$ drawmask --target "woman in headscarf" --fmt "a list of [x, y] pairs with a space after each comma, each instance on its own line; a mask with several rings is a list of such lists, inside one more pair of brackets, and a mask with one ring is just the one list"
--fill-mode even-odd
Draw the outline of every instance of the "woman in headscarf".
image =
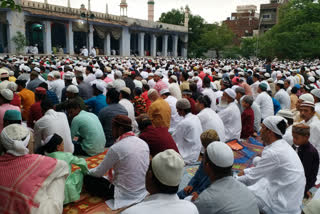
[[19, 124], [11, 124], [3, 129], [1, 136], [1, 143], [6, 153], [0, 157], [0, 212], [13, 213], [24, 213], [28, 214], [41, 213], [51, 214], [62, 213], [64, 196], [64, 184], [69, 172], [67, 164], [63, 161], [56, 160], [52, 158], [34, 154], [29, 154], [27, 147], [30, 140], [30, 131], [25, 127]]

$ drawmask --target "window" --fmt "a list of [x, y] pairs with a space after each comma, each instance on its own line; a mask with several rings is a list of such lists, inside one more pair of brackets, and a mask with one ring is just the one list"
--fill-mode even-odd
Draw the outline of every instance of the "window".
[[271, 19], [271, 14], [263, 14], [262, 17], [262, 19]]

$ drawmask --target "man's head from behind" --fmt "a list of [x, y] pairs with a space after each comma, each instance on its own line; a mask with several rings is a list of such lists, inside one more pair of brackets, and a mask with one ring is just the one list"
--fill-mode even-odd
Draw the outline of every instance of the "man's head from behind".
[[170, 194], [176, 194], [183, 174], [184, 168], [184, 161], [180, 155], [175, 150], [169, 149], [157, 154], [152, 160], [149, 166], [146, 176], [146, 188], [148, 192], [152, 195], [157, 193]]
[[211, 181], [215, 181], [221, 178], [232, 175], [232, 168], [234, 161], [234, 156], [233, 152], [229, 146], [222, 142], [216, 141], [211, 143], [210, 143], [207, 148], [205, 154], [203, 161], [204, 161], [204, 169], [206, 173], [209, 177]]

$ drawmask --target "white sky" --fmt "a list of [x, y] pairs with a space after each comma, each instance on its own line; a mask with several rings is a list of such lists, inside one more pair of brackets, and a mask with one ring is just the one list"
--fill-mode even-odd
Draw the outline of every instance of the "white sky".
[[[157, 21], [163, 12], [167, 12], [174, 8], [179, 9], [177, 8], [184, 7], [189, 4], [192, 13], [196, 15], [201, 15], [208, 23], [219, 22], [223, 21], [228, 17], [230, 17], [231, 13], [236, 11], [236, 5], [242, 5], [253, 4], [258, 6], [258, 11], [260, 3], [268, 3], [270, 0], [155, 0], [155, 21]], [[130, 17], [142, 19], [147, 19], [147, 0], [127, 0], [128, 6], [128, 16]], [[91, 0], [91, 11], [104, 12], [106, 11], [106, 3], [108, 3], [109, 13], [115, 15], [120, 15], [120, 10], [119, 5], [121, 0]], [[80, 5], [83, 4], [87, 5], [88, 0], [71, 0], [71, 7], [80, 8]], [[62, 5], [67, 6], [67, 0], [47, 0], [51, 4]], [[37, 1], [42, 2], [45, 0], [34, 0]]]

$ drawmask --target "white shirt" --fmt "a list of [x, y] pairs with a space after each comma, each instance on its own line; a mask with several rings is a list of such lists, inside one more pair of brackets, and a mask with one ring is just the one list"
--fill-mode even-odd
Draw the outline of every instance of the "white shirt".
[[94, 74], [93, 73], [89, 73], [84, 79], [84, 83], [85, 82], [90, 84], [92, 81], [96, 80], [96, 78]]
[[57, 160], [57, 164], [56, 164], [55, 168], [42, 184], [40, 188], [36, 194], [34, 198], [34, 202], [39, 204], [39, 208], [33, 207], [31, 209], [31, 214], [42, 214], [44, 213], [49, 214], [53, 214], [62, 213], [63, 211], [64, 192], [66, 179], [69, 174], [69, 167], [66, 162], [61, 160]]
[[148, 84], [150, 88], [150, 89], [154, 88], [155, 84], [156, 86], [156, 81], [155, 83], [154, 79], [150, 79], [148, 82]]
[[63, 88], [65, 88], [65, 84], [64, 80], [60, 79], [57, 79], [52, 81], [51, 80], [50, 85], [51, 89], [57, 96], [60, 102], [61, 102], [62, 92]]
[[264, 119], [269, 116], [273, 116], [274, 114], [273, 102], [271, 97], [266, 93], [268, 92], [261, 92], [255, 100], [255, 102], [259, 107], [261, 114], [261, 118]]
[[258, 94], [258, 92], [257, 91], [260, 83], [261, 82], [257, 81], [255, 82], [250, 86], [252, 90], [253, 97], [256, 98], [257, 98]]
[[320, 113], [320, 102], [316, 103], [315, 104], [315, 110], [319, 115]]
[[254, 193], [258, 201], [260, 211], [266, 214], [300, 214], [301, 210], [302, 200], [304, 196], [304, 192], [306, 181], [303, 166], [298, 155], [286, 141], [281, 139], [274, 142], [270, 145], [265, 146], [261, 158], [256, 167], [250, 168], [244, 170], [245, 175], [237, 179], [247, 185], [250, 190]]
[[170, 94], [178, 100], [182, 98], [182, 96], [180, 88], [178, 84], [176, 83], [171, 83], [169, 86], [169, 88]]
[[81, 55], [82, 55], [87, 57], [88, 55], [88, 49], [84, 48], [83, 50], [82, 48]]
[[232, 102], [224, 109], [218, 113], [219, 117], [220, 117], [224, 124], [225, 132], [225, 141], [227, 141], [235, 139], [239, 140], [240, 138], [242, 127], [241, 120], [241, 116], [240, 111], [236, 103], [234, 102]]
[[289, 126], [286, 130], [285, 134], [283, 135], [283, 139], [291, 146], [293, 145], [293, 141], [292, 130], [292, 126], [293, 125]]
[[214, 91], [210, 88], [204, 88], [202, 92], [203, 95], [207, 95], [210, 98], [211, 102], [211, 109], [214, 111], [216, 111], [216, 96]]
[[289, 95], [284, 89], [280, 89], [275, 95], [274, 98], [279, 101], [281, 108], [281, 109], [286, 110], [284, 109], [290, 110], [291, 108], [291, 100]]
[[44, 141], [47, 137], [56, 133], [57, 134], [61, 136], [64, 142], [64, 152], [69, 152], [73, 153], [74, 149], [74, 146], [72, 142], [69, 124], [68, 125], [68, 120], [65, 114], [60, 112], [56, 112], [52, 108], [45, 113], [43, 117], [38, 120], [35, 124], [34, 129], [34, 135], [35, 139], [34, 150], [35, 150], [41, 146], [42, 146], [41, 141]]
[[220, 141], [225, 142], [225, 130], [223, 122], [217, 113], [210, 108], [206, 108], [202, 110], [197, 114], [197, 115], [200, 120], [202, 127], [203, 132], [208, 130], [211, 129], [215, 130], [217, 133], [220, 139]]
[[175, 131], [172, 135], [173, 138], [177, 145], [178, 149], [186, 164], [191, 164], [197, 162], [200, 152], [202, 145], [200, 139], [200, 135], [202, 134], [202, 130], [201, 123], [198, 117], [197, 116], [192, 114], [193, 113], [188, 113], [180, 122], [177, 126]]
[[134, 206], [133, 206], [122, 212], [122, 214], [167, 214], [171, 213], [178, 214], [198, 214], [198, 210], [194, 204], [186, 200], [180, 200], [176, 194], [163, 194], [159, 193], [157, 194], [151, 195], [147, 197], [140, 203]]
[[96, 50], [93, 48], [92, 47], [90, 55], [94, 57], [96, 57]]
[[129, 136], [117, 142], [110, 147], [104, 159], [101, 164], [97, 167], [90, 170], [89, 174], [96, 177], [102, 177], [109, 169], [113, 168], [114, 172], [114, 176], [112, 182], [115, 187], [114, 190], [114, 200], [110, 200], [106, 201], [107, 205], [113, 210], [125, 207], [143, 200], [147, 194], [145, 187], [145, 178], [149, 165], [149, 147], [144, 141], [139, 138], [135, 136]]
[[257, 132], [261, 131], [260, 130], [261, 118], [261, 114], [259, 106], [256, 106], [258, 105], [254, 102], [251, 107], [254, 112], [254, 130]]
[[171, 116], [169, 132], [172, 133], [175, 131], [176, 127], [178, 124], [183, 118], [178, 113], [176, 107], [177, 99], [174, 97], [170, 95], [164, 100], [169, 104], [171, 111]]
[[128, 113], [128, 117], [130, 118], [132, 122], [132, 126], [133, 130], [136, 130], [138, 126], [136, 121], [135, 118], [135, 113], [133, 104], [127, 99], [124, 98], [120, 100], [119, 103], [120, 104], [126, 109]]

